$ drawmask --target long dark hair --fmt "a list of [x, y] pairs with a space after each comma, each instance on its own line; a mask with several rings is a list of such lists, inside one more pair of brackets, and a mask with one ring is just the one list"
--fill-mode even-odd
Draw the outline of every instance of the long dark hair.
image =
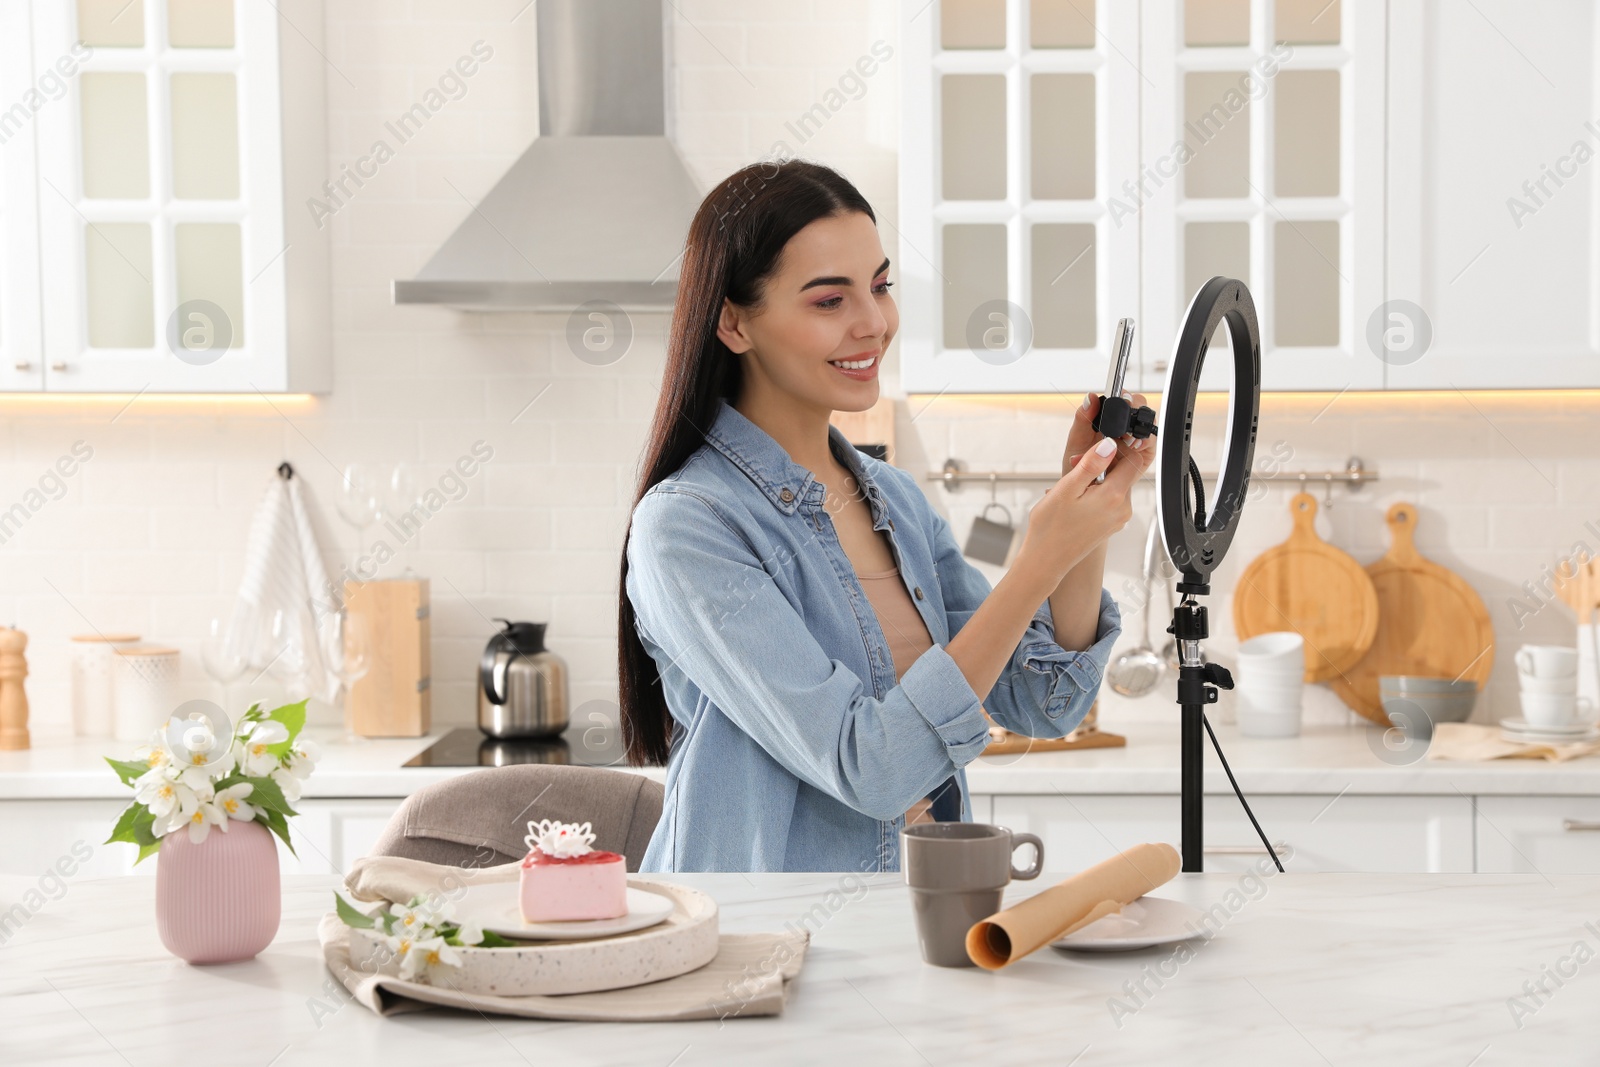
[[[663, 380], [633, 502], [635, 507], [649, 489], [677, 470], [703, 443], [721, 398], [737, 400], [743, 379], [739, 356], [725, 346], [715, 332], [725, 298], [740, 307], [759, 308], [764, 281], [775, 271], [780, 254], [790, 238], [813, 221], [857, 211], [876, 219], [868, 203], [848, 180], [826, 166], [793, 159], [749, 165], [728, 177], [707, 195], [695, 215], [688, 234], [668, 341]], [[618, 594], [619, 692], [622, 731], [631, 765], [666, 764], [673, 722], [665, 702], [659, 671], [636, 633], [634, 611], [626, 590], [631, 522], [623, 546]]]

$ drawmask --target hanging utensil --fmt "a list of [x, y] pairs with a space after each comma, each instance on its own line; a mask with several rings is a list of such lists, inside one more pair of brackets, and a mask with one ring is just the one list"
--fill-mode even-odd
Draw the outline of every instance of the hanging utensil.
[[1143, 584], [1142, 614], [1143, 630], [1142, 641], [1138, 647], [1119, 656], [1108, 669], [1107, 678], [1113, 690], [1121, 695], [1134, 698], [1145, 696], [1157, 687], [1166, 669], [1165, 661], [1152, 649], [1149, 624], [1152, 577], [1158, 532], [1157, 522], [1152, 518], [1147, 536], [1142, 574]]

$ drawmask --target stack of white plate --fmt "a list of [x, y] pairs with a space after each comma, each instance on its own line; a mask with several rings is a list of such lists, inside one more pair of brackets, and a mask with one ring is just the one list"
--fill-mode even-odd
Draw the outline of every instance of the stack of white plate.
[[1522, 718], [1509, 718], [1500, 721], [1501, 734], [1505, 740], [1518, 743], [1553, 744], [1579, 743], [1600, 739], [1600, 726], [1587, 722], [1575, 722], [1556, 725], [1532, 725]]

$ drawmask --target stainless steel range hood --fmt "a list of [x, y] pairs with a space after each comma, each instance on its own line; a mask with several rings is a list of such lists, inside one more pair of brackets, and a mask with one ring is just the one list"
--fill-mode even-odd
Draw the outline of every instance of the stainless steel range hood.
[[393, 281], [395, 304], [442, 304], [466, 310], [570, 310], [591, 300], [605, 300], [630, 310], [668, 310], [676, 295], [678, 267], [688, 228], [702, 195], [666, 132], [666, 56], [662, 0], [537, 0], [539, 137], [438, 249], [415, 279]]

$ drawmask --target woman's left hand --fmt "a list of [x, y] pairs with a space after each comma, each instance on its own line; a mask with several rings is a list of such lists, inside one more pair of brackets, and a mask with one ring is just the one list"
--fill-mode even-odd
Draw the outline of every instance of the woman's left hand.
[[[1093, 423], [1098, 414], [1101, 402], [1100, 394], [1091, 392], [1087, 396], [1088, 403], [1078, 405], [1063, 457], [1062, 472], [1064, 476], [1074, 465], [1078, 457], [1096, 444], [1102, 436], [1093, 429]], [[1118, 440], [1122, 448], [1136, 452], [1142, 452], [1153, 447], [1156, 438], [1134, 438], [1130, 435], [1125, 435]], [[1131, 393], [1128, 398], [1135, 408], [1148, 405], [1143, 393]]]

